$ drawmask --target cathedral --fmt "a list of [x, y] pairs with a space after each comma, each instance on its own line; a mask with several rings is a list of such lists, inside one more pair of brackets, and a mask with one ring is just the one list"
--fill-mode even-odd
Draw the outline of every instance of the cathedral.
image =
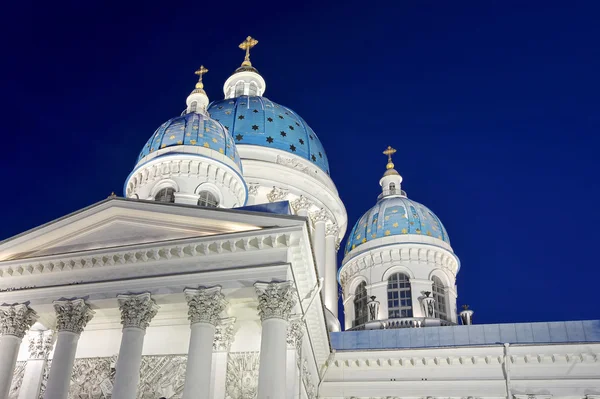
[[[0, 399], [179, 399], [434, 399], [542, 399], [559, 398], [600, 399], [600, 320], [478, 325], [469, 306], [457, 308], [456, 277], [462, 266], [441, 220], [428, 207], [408, 197], [394, 162], [394, 147], [382, 146], [380, 189], [372, 181], [373, 206], [358, 220], [349, 221], [330, 172], [325, 149], [307, 122], [290, 108], [265, 98], [266, 82], [250, 60], [250, 50], [259, 42], [250, 36], [240, 44], [246, 58], [223, 85], [224, 98], [210, 102], [203, 85], [206, 67], [197, 69], [198, 81], [186, 99], [183, 112], [160, 125], [148, 138], [124, 184], [122, 197], [115, 195], [56, 220], [0, 242]], [[343, 261], [338, 266], [337, 251], [344, 251]], [[337, 314], [341, 300], [345, 317]]]

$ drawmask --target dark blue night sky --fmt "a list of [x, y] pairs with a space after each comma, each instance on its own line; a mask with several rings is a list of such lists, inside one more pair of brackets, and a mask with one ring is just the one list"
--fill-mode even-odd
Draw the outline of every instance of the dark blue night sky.
[[386, 160], [381, 153], [389, 144], [399, 149], [394, 161], [410, 198], [429, 206], [443, 221], [462, 266], [458, 276], [459, 304], [471, 304], [477, 323], [587, 319], [600, 318], [598, 307], [600, 225], [599, 140], [600, 3], [593, 1], [408, 1], [382, 2], [155, 2], [26, 2], [5, 14], [0, 29], [3, 51], [0, 82], [3, 152], [0, 161], [2, 176], [0, 239], [6, 238], [106, 198], [112, 191], [119, 192], [143, 145], [159, 124], [183, 111], [185, 99], [197, 80], [193, 73], [201, 63], [211, 69], [204, 82], [210, 99], [222, 99], [222, 84], [244, 58], [237, 45], [249, 34], [261, 42], [252, 52], [252, 60], [268, 84], [265, 96], [296, 111], [315, 130], [327, 151], [333, 179], [346, 206], [351, 226], [376, 200]]

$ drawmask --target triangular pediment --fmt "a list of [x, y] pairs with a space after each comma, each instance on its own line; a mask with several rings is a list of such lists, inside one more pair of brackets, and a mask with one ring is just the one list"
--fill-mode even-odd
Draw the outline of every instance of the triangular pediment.
[[299, 223], [295, 218], [281, 215], [271, 216], [258, 213], [254, 214], [242, 211], [204, 208], [181, 205], [119, 199], [111, 199], [99, 203], [4, 241], [0, 243], [0, 261], [12, 260], [104, 248], [125, 246], [177, 239], [234, 233], [255, 230], [267, 227], [284, 226]]

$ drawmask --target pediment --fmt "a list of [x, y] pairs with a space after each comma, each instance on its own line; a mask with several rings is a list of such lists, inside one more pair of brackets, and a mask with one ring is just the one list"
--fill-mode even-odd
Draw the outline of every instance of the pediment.
[[201, 208], [190, 206], [118, 199], [109, 199], [4, 241], [0, 243], [0, 261], [52, 255], [95, 249], [119, 247], [178, 239], [231, 233], [255, 230], [267, 227], [283, 226], [299, 222], [288, 217], [257, 215], [231, 210]]

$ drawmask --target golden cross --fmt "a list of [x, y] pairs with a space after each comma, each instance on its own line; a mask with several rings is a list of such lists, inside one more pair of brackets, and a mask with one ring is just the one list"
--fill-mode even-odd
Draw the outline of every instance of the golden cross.
[[194, 72], [195, 74], [199, 76], [199, 80], [197, 84], [196, 83], [196, 88], [201, 89], [203, 88], [203, 82], [202, 84], [203, 75], [209, 71], [209, 70], [202, 65], [201, 65], [199, 69]]
[[392, 169], [394, 168], [394, 164], [392, 162], [392, 155], [397, 152], [396, 149], [395, 149], [390, 146], [388, 146], [388, 147], [384, 152], [383, 150], [383, 154], [388, 156], [388, 163], [386, 167], [388, 169]]
[[246, 51], [245, 59], [243, 63], [242, 62], [242, 66], [251, 66], [250, 57], [250, 49], [257, 45], [259, 41], [255, 39], [250, 36], [248, 36], [245, 41], [240, 44], [239, 48]]

